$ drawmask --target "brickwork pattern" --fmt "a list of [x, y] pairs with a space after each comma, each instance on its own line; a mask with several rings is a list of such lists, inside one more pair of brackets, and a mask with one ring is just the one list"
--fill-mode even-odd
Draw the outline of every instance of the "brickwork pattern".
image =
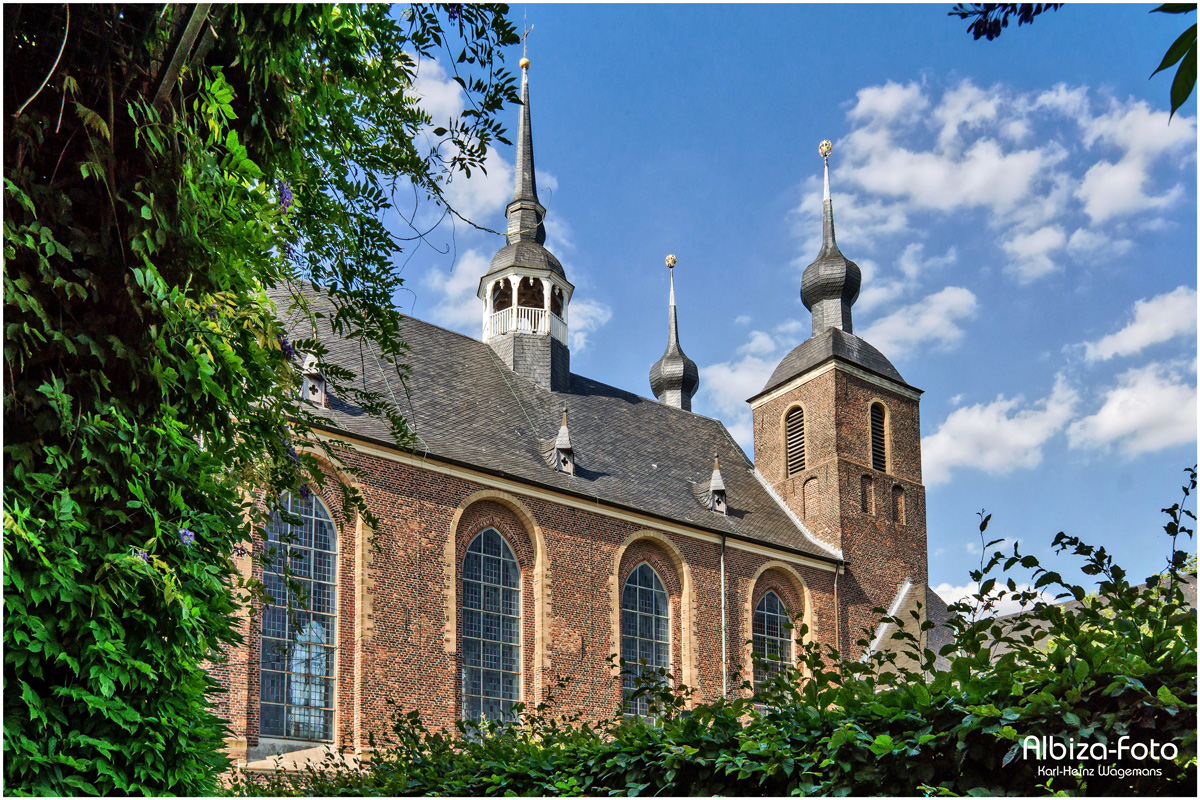
[[[922, 586], [928, 581], [925, 499], [921, 478], [919, 403], [915, 400], [835, 366], [754, 409], [755, 459], [758, 469], [815, 536], [840, 549], [849, 567], [839, 579], [838, 645], [844, 652], [857, 654], [862, 630], [875, 624], [874, 607], [889, 607], [905, 577]], [[785, 414], [798, 405], [805, 409], [807, 469], [787, 476]], [[877, 401], [886, 408], [887, 470], [882, 471], [871, 468], [870, 406]], [[896, 486], [904, 488], [905, 522], [899, 525], [892, 517], [892, 493]], [[863, 477], [869, 477], [872, 499], [867, 512], [862, 509]]]
[[[720, 543], [646, 527], [602, 513], [586, 511], [513, 487], [509, 503], [502, 493], [467, 479], [354, 451], [347, 461], [362, 470], [360, 488], [379, 522], [369, 542], [358, 543], [359, 525], [342, 525], [338, 583], [337, 742], [362, 753], [369, 733], [384, 734], [395, 710], [419, 710], [430, 728], [451, 727], [461, 714], [457, 568], [470, 541], [485, 528], [494, 527], [508, 542], [522, 570], [522, 689], [525, 700], [537, 702], [552, 689], [557, 709], [582, 710], [588, 719], [611, 715], [620, 703], [620, 683], [605, 659], [613, 650], [613, 615], [626, 574], [645, 560], [655, 568], [671, 598], [671, 661], [673, 673], [696, 686], [695, 702], [708, 702], [720, 696], [723, 671], [741, 661], [741, 645], [751, 634], [739, 613], [770, 556], [731, 547], [726, 550], [728, 653], [731, 665], [721, 663]], [[253, 747], [258, 745], [258, 619], [248, 624], [246, 644], [232, 653], [228, 668], [213, 670], [231, 690], [226, 707], [236, 737]], [[778, 555], [808, 586], [814, 618], [833, 617], [833, 574]], [[332, 488], [322, 496], [335, 520], [342, 519], [338, 493]], [[564, 688], [552, 688], [558, 676], [571, 678]], [[539, 557], [544, 560], [544, 575], [536, 575]]]

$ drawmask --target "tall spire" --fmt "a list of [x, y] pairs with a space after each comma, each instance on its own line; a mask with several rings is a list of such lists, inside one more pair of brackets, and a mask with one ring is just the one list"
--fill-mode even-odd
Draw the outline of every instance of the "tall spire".
[[695, 363], [683, 353], [679, 343], [673, 275], [673, 270], [677, 261], [675, 255], [667, 255], [666, 264], [670, 271], [670, 290], [668, 344], [663, 356], [652, 366], [649, 377], [652, 390], [659, 402], [689, 411], [691, 410], [691, 400], [697, 390], [699, 382], [698, 368]]
[[520, 241], [533, 241], [544, 245], [546, 235], [543, 223], [545, 209], [538, 200], [532, 138], [528, 72], [530, 64], [528, 58], [522, 58], [520, 64], [522, 71], [522, 86], [521, 91], [522, 107], [519, 124], [515, 170], [514, 195], [506, 210], [508, 220], [506, 241], [511, 244]]
[[824, 160], [823, 232], [822, 249], [815, 260], [805, 270], [802, 277], [802, 302], [813, 313], [812, 336], [816, 338], [832, 326], [853, 334], [851, 308], [857, 298], [861, 284], [861, 272], [858, 265], [848, 259], [840, 252], [835, 239], [832, 201], [829, 185], [828, 157], [832, 149], [832, 142], [826, 140], [820, 143], [819, 152]]

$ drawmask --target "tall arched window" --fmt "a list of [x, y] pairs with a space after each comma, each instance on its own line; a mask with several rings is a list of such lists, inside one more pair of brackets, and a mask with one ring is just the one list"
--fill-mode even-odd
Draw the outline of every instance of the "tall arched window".
[[260, 686], [260, 736], [323, 741], [333, 740], [337, 562], [336, 529], [324, 504], [314, 496], [300, 497], [284, 493], [279, 507], [300, 520], [296, 523], [287, 522], [278, 510], [267, 527], [268, 547], [262, 578], [273, 602], [263, 608]]
[[887, 471], [886, 435], [885, 430], [886, 411], [882, 403], [873, 403], [870, 408], [871, 450], [872, 468], [881, 471]]
[[756, 686], [766, 681], [773, 674], [792, 662], [792, 636], [791, 621], [786, 608], [775, 592], [769, 591], [761, 598], [756, 607], [753, 618], [753, 652], [763, 659], [765, 663], [756, 660], [754, 667], [754, 681]]
[[503, 720], [520, 698], [520, 573], [518, 564], [509, 545], [497, 531], [490, 528], [477, 535], [469, 546], [463, 562], [461, 599], [463, 664], [462, 673], [463, 717], [468, 720]]
[[785, 418], [786, 454], [787, 475], [791, 476], [804, 470], [806, 465], [805, 448], [804, 411], [800, 406], [789, 411]]
[[[623, 692], [627, 698], [635, 689], [635, 677], [642, 674], [640, 659], [644, 659], [646, 668], [668, 669], [669, 663], [669, 623], [668, 598], [660, 578], [649, 564], [643, 563], [630, 573], [623, 587], [621, 619], [622, 629], [622, 657], [626, 660]], [[628, 715], [644, 716], [650, 712], [649, 699], [644, 695], [629, 702], [626, 711]]]

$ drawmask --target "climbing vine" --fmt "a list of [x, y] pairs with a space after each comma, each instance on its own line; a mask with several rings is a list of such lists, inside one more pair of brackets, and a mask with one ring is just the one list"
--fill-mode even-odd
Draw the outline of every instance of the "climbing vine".
[[[404, 347], [392, 298], [401, 284], [395, 258], [410, 237], [384, 224], [397, 191], [439, 202], [446, 177], [480, 167], [490, 145], [504, 137], [496, 113], [517, 97], [499, 52], [518, 40], [502, 6], [339, 6], [7, 5], [4, 9], [4, 357], [4, 770], [6, 791], [17, 793], [211, 794], [227, 763], [221, 751], [228, 731], [212, 711], [218, 687], [204, 666], [238, 641], [235, 616], [260, 585], [241, 576], [235, 562], [250, 551], [281, 490], [306, 491], [325, 482], [315, 454], [340, 464], [340, 453], [312, 435], [319, 418], [298, 397], [300, 356], [313, 355], [339, 401], [388, 420], [397, 443], [409, 441], [400, 409], [351, 371], [325, 364], [317, 322], [377, 353], [382, 368], [404, 375]], [[458, 120], [430, 120], [410, 91], [421, 60], [433, 57], [451, 66], [469, 96], [468, 109]], [[289, 307], [313, 334], [290, 341], [276, 316]], [[308, 308], [300, 291], [308, 281], [323, 287], [330, 301], [323, 309]], [[371, 516], [353, 488], [343, 486], [345, 512]], [[435, 142], [424, 152], [422, 130]]]

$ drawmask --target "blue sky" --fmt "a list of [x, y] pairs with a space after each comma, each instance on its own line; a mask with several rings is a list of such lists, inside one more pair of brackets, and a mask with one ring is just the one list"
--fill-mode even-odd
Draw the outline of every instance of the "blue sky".
[[[1137, 579], [1161, 568], [1167, 552], [1161, 508], [1177, 501], [1184, 468], [1196, 461], [1196, 99], [1167, 125], [1170, 74], [1147, 80], [1170, 43], [1192, 19], [1147, 13], [1152, 6], [1069, 5], [993, 42], [974, 41], [945, 5], [514, 5], [513, 14], [528, 12], [531, 103], [539, 192], [547, 211], [548, 243], [576, 287], [570, 310], [573, 371], [650, 397], [647, 373], [666, 345], [668, 274], [662, 259], [675, 253], [681, 344], [702, 370], [694, 411], [721, 419], [750, 454], [749, 404], [779, 360], [811, 333], [811, 316], [800, 302], [800, 274], [820, 249], [820, 139], [832, 139], [831, 178], [839, 246], [864, 269], [863, 289], [854, 309], [855, 331], [890, 357], [909, 383], [923, 389], [922, 421], [931, 583], [953, 600], [979, 561], [976, 510], [994, 514], [989, 534], [1020, 539], [1024, 550], [1046, 558], [1053, 535], [1062, 529], [1108, 547]], [[406, 254], [401, 311], [479, 337], [481, 309], [474, 290], [502, 238], [447, 221]], [[512, 194], [512, 148], [492, 153], [487, 175], [453, 181], [447, 196], [459, 212], [486, 227], [503, 230], [503, 207]], [[437, 124], [461, 109], [463, 99], [438, 62], [424, 62], [416, 90]], [[515, 72], [520, 48], [506, 56]], [[516, 108], [507, 113], [515, 139]]]

